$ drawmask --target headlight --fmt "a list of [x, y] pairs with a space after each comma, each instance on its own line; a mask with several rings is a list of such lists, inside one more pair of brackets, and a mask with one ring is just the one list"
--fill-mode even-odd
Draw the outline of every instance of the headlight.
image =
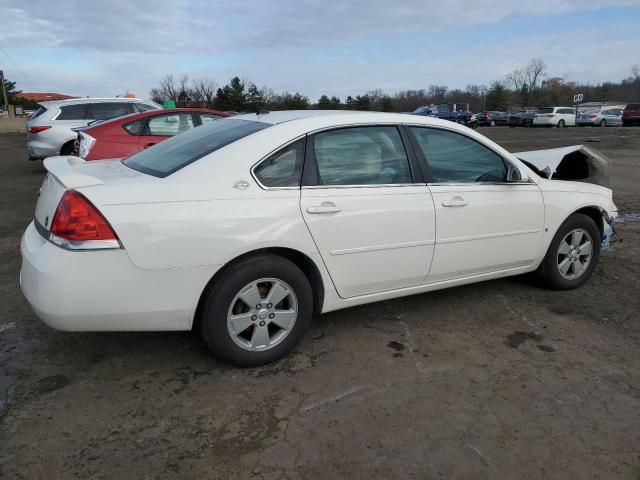
[[86, 158], [90, 151], [94, 145], [96, 140], [91, 136], [81, 131], [79, 134], [80, 139], [79, 148], [79, 156], [82, 158]]

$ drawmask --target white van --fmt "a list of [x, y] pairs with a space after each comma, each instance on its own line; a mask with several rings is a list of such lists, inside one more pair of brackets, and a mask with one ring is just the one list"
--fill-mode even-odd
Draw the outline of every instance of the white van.
[[575, 126], [576, 114], [575, 108], [567, 107], [546, 107], [538, 110], [535, 114], [533, 120], [533, 126], [548, 126], [561, 128], [571, 126]]

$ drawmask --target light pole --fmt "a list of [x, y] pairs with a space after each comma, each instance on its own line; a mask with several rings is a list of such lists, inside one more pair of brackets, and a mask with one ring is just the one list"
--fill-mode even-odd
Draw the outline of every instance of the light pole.
[[5, 112], [8, 110], [7, 99], [6, 89], [4, 75], [3, 70], [0, 70], [0, 81], [2, 85], [3, 97], [3, 112]]

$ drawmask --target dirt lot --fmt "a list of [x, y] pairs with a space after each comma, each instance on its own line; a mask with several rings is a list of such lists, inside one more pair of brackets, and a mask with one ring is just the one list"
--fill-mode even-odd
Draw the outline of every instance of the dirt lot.
[[[40, 323], [22, 297], [18, 285], [20, 235], [32, 216], [37, 190], [44, 174], [41, 165], [27, 162], [23, 135], [0, 135], [0, 248], [3, 261], [0, 267], [0, 478], [106, 478], [263, 478], [267, 479], [384, 478], [527, 478], [640, 478], [640, 222], [619, 223], [620, 242], [603, 257], [591, 280], [579, 290], [565, 292], [545, 291], [524, 278], [504, 279], [350, 309], [319, 317], [296, 353], [276, 364], [244, 371], [213, 361], [198, 338], [189, 333], [135, 334], [73, 334], [57, 332]], [[622, 212], [640, 212], [640, 128], [542, 130], [495, 128], [483, 132], [513, 151], [589, 142], [612, 158], [615, 199]]]

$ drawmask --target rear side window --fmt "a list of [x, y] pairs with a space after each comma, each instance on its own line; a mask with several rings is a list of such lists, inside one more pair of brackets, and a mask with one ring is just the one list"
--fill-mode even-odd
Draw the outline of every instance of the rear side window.
[[124, 129], [131, 135], [140, 135], [142, 134], [146, 124], [146, 118], [145, 118], [123, 125]]
[[543, 114], [547, 114], [554, 113], [554, 109], [552, 108], [542, 108], [538, 110], [537, 113]]
[[317, 185], [371, 185], [412, 183], [408, 159], [399, 132], [395, 126], [376, 126], [374, 127], [360, 127], [339, 129], [316, 134], [314, 138], [314, 152], [317, 168]]
[[60, 107], [60, 114], [56, 118], [56, 120], [82, 120], [86, 118], [88, 106], [87, 104], [78, 104], [74, 105], [66, 105]]
[[123, 161], [125, 165], [133, 169], [158, 177], [165, 177], [196, 161], [204, 156], [251, 134], [269, 127], [267, 123], [235, 119], [210, 123], [176, 136], [158, 144], [151, 148], [140, 152]]
[[305, 146], [305, 140], [300, 140], [272, 155], [254, 168], [253, 173], [261, 184], [266, 187], [296, 187], [300, 185]]
[[506, 177], [506, 166], [502, 157], [490, 149], [474, 140], [461, 134], [433, 128], [411, 127], [413, 133], [421, 150], [429, 165], [434, 183], [464, 183], [487, 182], [503, 182]]
[[39, 108], [31, 115], [30, 120], [32, 120], [38, 117], [47, 111], [47, 109], [43, 106], [39, 106]]
[[88, 118], [98, 120], [105, 120], [129, 114], [128, 103], [110, 102], [105, 102], [103, 103], [94, 103], [89, 105]]
[[626, 110], [640, 110], [640, 104], [636, 103], [631, 103], [633, 104], [629, 104], [626, 106]]

